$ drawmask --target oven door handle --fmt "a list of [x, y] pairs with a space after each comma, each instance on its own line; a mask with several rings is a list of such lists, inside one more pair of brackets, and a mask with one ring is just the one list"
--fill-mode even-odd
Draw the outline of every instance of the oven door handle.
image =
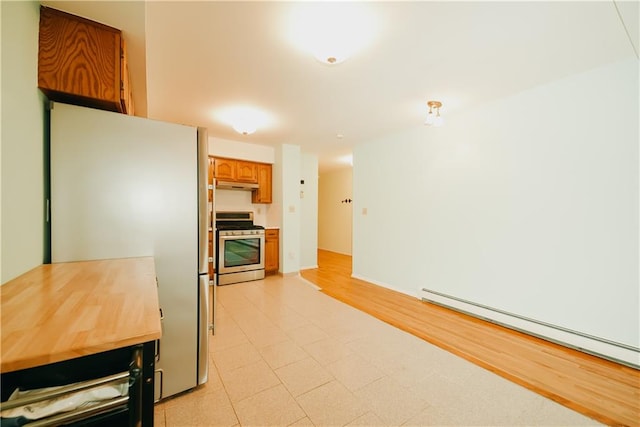
[[222, 241], [231, 240], [252, 239], [259, 239], [263, 240], [265, 236], [263, 235], [265, 234], [259, 234], [257, 235], [237, 235], [223, 236], [219, 236], [219, 240]]

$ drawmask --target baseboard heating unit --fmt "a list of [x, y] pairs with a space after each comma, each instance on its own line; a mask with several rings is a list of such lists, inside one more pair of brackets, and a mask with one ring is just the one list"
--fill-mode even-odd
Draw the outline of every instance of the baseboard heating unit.
[[590, 354], [610, 360], [640, 370], [640, 349], [635, 347], [593, 336], [565, 328], [490, 307], [424, 288], [421, 291], [421, 300], [432, 303], [527, 334]]

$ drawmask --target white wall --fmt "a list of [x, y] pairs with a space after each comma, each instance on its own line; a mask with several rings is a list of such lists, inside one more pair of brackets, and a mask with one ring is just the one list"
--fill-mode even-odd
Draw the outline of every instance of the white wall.
[[416, 296], [422, 287], [548, 323], [638, 348], [640, 344], [639, 250], [638, 167], [639, 151], [638, 60], [631, 59], [562, 79], [449, 118], [444, 128], [419, 127], [358, 146], [354, 151], [354, 275]]
[[299, 145], [282, 144], [279, 151], [281, 158], [281, 174], [282, 196], [282, 208], [280, 240], [280, 271], [284, 274], [297, 272], [300, 270], [301, 226], [301, 213], [299, 192], [300, 188], [301, 154]]
[[270, 146], [231, 140], [209, 136], [209, 154], [213, 156], [232, 158], [264, 163], [274, 163], [275, 157], [275, 153], [274, 148]]
[[[282, 148], [279, 146], [274, 149], [274, 159], [277, 159], [272, 167], [272, 203], [266, 213], [266, 222], [269, 226], [280, 227], [282, 226], [283, 207], [283, 199], [282, 162], [281, 164], [282, 156]], [[282, 259], [282, 253], [280, 253], [280, 259]], [[282, 250], [282, 243], [280, 246], [280, 250]], [[281, 229], [280, 235], [282, 235], [282, 231]]]
[[301, 252], [300, 269], [317, 268], [318, 228], [318, 159], [316, 155], [307, 153], [303, 153], [301, 159], [301, 166], [300, 179], [305, 182], [299, 186], [301, 195], [301, 232], [300, 236], [301, 242]]
[[251, 201], [251, 192], [248, 191], [221, 189], [215, 189], [215, 207], [216, 211], [252, 211], [254, 214], [254, 223], [258, 225], [267, 226], [276, 226], [279, 224], [270, 224], [267, 218], [267, 213], [272, 207], [268, 204], [253, 204]]
[[1, 40], [2, 70], [1, 83], [2, 103], [1, 120], [2, 124], [1, 135], [2, 144], [1, 151], [1, 264], [0, 282], [3, 283], [43, 263], [45, 249], [44, 236], [44, 162], [43, 158], [44, 132], [44, 97], [37, 88], [37, 72], [39, 9], [39, 2], [3, 2], [1, 4]]
[[329, 171], [321, 174], [319, 181], [318, 246], [321, 249], [348, 255], [352, 255], [352, 223], [353, 203], [341, 203], [346, 199], [353, 199], [352, 186], [352, 167], [346, 167], [341, 169]]

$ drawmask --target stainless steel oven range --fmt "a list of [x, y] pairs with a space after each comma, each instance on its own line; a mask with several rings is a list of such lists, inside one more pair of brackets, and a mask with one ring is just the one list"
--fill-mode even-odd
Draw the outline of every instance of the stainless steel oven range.
[[216, 215], [216, 239], [218, 243], [216, 247], [216, 284], [223, 285], [261, 279], [265, 278], [264, 265], [264, 254], [265, 234], [264, 227], [253, 224], [253, 212], [224, 212], [218, 211]]

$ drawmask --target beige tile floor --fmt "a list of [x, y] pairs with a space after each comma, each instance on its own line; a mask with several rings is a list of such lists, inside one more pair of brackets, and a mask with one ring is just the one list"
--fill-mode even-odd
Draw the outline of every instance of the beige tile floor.
[[272, 276], [264, 280], [217, 287], [216, 335], [211, 339], [208, 383], [194, 390], [157, 404], [155, 410], [155, 426], [431, 426], [438, 425], [461, 426], [565, 426], [598, 425], [598, 423], [428, 343], [327, 296], [299, 277]]

